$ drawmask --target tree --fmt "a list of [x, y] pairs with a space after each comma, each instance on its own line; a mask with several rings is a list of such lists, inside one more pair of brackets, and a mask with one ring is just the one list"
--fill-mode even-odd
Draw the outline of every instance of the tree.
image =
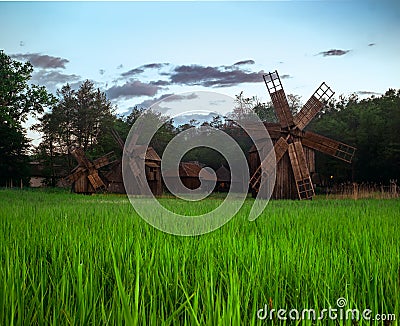
[[28, 181], [29, 172], [27, 152], [29, 145], [29, 140], [26, 136], [26, 132], [22, 124], [27, 121], [28, 116], [36, 116], [44, 112], [44, 109], [54, 103], [54, 97], [48, 93], [44, 87], [29, 84], [33, 70], [32, 65], [28, 62], [22, 63], [12, 59], [2, 51], [0, 51], [0, 159], [0, 184], [4, 185], [11, 182], [18, 182], [23, 179], [25, 183]]
[[57, 91], [58, 102], [52, 107], [51, 111], [46, 113], [39, 119], [39, 123], [34, 126], [35, 129], [43, 134], [43, 139], [38, 148], [38, 153], [51, 173], [52, 184], [55, 185], [55, 164], [62, 164], [70, 171], [76, 164], [75, 160], [68, 154], [68, 148], [72, 145], [82, 147], [86, 154], [91, 158], [104, 154], [104, 152], [114, 150], [115, 143], [111, 141], [111, 137], [110, 132], [117, 117], [114, 114], [114, 108], [104, 93], [94, 87], [92, 81], [86, 80], [77, 91], [73, 90], [68, 83]]
[[329, 137], [354, 146], [357, 150], [352, 166], [325, 156], [317, 156], [317, 171], [325, 175], [334, 175], [337, 180], [348, 180], [352, 178], [356, 181], [364, 181], [387, 182], [391, 179], [400, 179], [399, 169], [400, 163], [400, 143], [398, 135], [400, 128], [400, 90], [389, 89], [385, 94], [379, 97], [372, 97], [361, 100], [354, 94], [347, 97], [341, 96], [338, 101], [332, 100], [310, 125], [310, 129]]

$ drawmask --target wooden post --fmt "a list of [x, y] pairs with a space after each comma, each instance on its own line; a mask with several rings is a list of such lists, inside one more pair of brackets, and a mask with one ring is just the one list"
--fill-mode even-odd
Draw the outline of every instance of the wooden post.
[[353, 199], [356, 200], [358, 199], [358, 184], [355, 182], [353, 182]]

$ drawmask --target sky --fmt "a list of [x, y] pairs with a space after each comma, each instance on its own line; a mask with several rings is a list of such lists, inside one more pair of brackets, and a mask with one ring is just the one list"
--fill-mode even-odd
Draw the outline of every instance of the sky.
[[[392, 0], [347, 0], [322, 1], [288, 1], [154, 2], [0, 2], [0, 49], [17, 60], [30, 61], [34, 67], [32, 82], [44, 86], [53, 93], [67, 83], [76, 89], [86, 79], [93, 81], [117, 107], [117, 112], [123, 114], [136, 105], [148, 106], [170, 94], [206, 90], [233, 96], [243, 91], [245, 96], [257, 96], [263, 103], [270, 100], [262, 78], [263, 73], [278, 70], [286, 93], [300, 95], [304, 104], [323, 80], [336, 92], [335, 96], [355, 93], [362, 97], [382, 94], [390, 88], [400, 89], [400, 1]], [[30, 132], [31, 137], [37, 142], [41, 137]]]

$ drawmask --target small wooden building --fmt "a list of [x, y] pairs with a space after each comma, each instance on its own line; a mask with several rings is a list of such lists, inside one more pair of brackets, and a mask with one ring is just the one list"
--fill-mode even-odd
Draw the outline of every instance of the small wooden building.
[[[288, 153], [287, 151], [278, 163], [276, 170], [276, 180], [274, 188], [271, 199], [298, 199], [298, 194], [292, 167]], [[260, 165], [260, 159], [255, 146], [252, 146], [249, 152], [248, 160], [250, 171], [250, 175], [253, 175], [256, 170]], [[315, 151], [307, 146], [303, 146], [304, 152], [306, 159], [308, 169], [312, 179], [315, 172]], [[274, 128], [280, 128], [279, 124], [265, 123], [265, 124], [270, 134], [274, 146], [279, 138], [279, 133], [274, 132]], [[255, 194], [253, 194], [254, 198]]]
[[[161, 166], [161, 159], [152, 147], [148, 147], [146, 152], [145, 163], [145, 168], [146, 178], [149, 186], [152, 192], [156, 196], [162, 196]], [[113, 193], [126, 193], [123, 181], [122, 170], [122, 160], [119, 160], [110, 167], [109, 171], [104, 174], [104, 176], [107, 181], [107, 191]]]
[[231, 175], [230, 170], [228, 170], [224, 165], [220, 165], [222, 166], [216, 170], [217, 182], [215, 190], [219, 192], [225, 192], [229, 191], [231, 182]]
[[[184, 186], [188, 188], [193, 190], [199, 188], [201, 184], [200, 177], [200, 172], [204, 166], [204, 165], [198, 162], [181, 162], [179, 165], [179, 176]], [[203, 170], [201, 177], [202, 181], [209, 182], [215, 182], [216, 180], [215, 176], [208, 172]], [[165, 179], [170, 178], [175, 178], [174, 174], [170, 171], [166, 171], [163, 176]], [[173, 191], [176, 191], [176, 189], [169, 189]]]

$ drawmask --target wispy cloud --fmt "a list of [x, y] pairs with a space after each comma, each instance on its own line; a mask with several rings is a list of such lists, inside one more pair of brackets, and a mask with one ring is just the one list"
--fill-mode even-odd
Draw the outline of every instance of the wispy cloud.
[[350, 52], [352, 50], [350, 50], [332, 49], [331, 50], [325, 51], [318, 53], [318, 55], [321, 55], [325, 57], [328, 56], [342, 56]]
[[23, 61], [29, 61], [34, 67], [45, 68], [43, 69], [54, 68], [61, 68], [65, 69], [65, 64], [69, 62], [70, 61], [64, 58], [51, 56], [38, 53], [28, 53], [24, 54], [20, 53], [19, 54], [15, 54], [11, 55], [12, 58]]
[[372, 95], [376, 96], [374, 95], [379, 96], [383, 94], [371, 91], [358, 91], [357, 94], [362, 95]]
[[149, 63], [151, 64], [146, 64], [122, 73], [121, 74], [122, 77], [130, 77], [138, 75], [144, 72], [145, 70], [150, 69], [159, 69], [170, 64], [166, 63]]
[[154, 104], [171, 96], [175, 94], [171, 93], [168, 93], [170, 94], [164, 94], [159, 97], [146, 100], [142, 102], [137, 105], [138, 107], [147, 108], [151, 107]]
[[239, 62], [234, 63], [234, 66], [245, 65], [251, 65], [255, 64], [255, 61], [250, 59], [250, 60], [239, 61]]
[[110, 99], [125, 98], [129, 98], [143, 96], [154, 96], [161, 88], [160, 86], [149, 83], [144, 83], [136, 80], [126, 82], [124, 85], [118, 86], [114, 86], [108, 89], [106, 93]]
[[81, 78], [80, 76], [73, 74], [64, 74], [57, 71], [51, 70], [42, 69], [33, 73], [31, 80], [34, 84], [44, 85], [50, 93], [55, 93], [60, 86], [64, 84], [69, 83], [80, 82]]

